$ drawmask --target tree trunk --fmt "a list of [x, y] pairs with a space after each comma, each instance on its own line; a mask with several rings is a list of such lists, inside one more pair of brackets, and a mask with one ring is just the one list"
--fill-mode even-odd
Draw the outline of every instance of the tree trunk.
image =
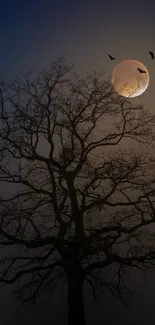
[[82, 281], [80, 272], [77, 272], [77, 269], [74, 273], [73, 269], [72, 271], [68, 272], [67, 276], [68, 280], [68, 325], [85, 325], [84, 305], [83, 292], [83, 281]]

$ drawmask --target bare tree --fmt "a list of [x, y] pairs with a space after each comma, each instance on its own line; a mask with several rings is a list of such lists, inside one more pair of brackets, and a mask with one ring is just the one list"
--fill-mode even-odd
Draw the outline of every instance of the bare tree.
[[[98, 74], [94, 71], [82, 79], [73, 71], [73, 67], [67, 66], [64, 59], [59, 58], [48, 71], [42, 71], [36, 79], [32, 81], [29, 75], [24, 76], [22, 82], [17, 80], [10, 85], [2, 82], [0, 86], [0, 180], [1, 184], [0, 231], [0, 244], [4, 252], [0, 262], [0, 281], [7, 284], [14, 283], [20, 279], [26, 279], [26, 285], [21, 284], [23, 300], [29, 301], [38, 297], [41, 288], [47, 285], [49, 291], [51, 285], [64, 276], [67, 280], [68, 286], [68, 325], [85, 324], [83, 293], [83, 282], [88, 282], [92, 289], [95, 297], [98, 284], [103, 289], [107, 288], [111, 293], [116, 294], [124, 303], [124, 295], [126, 288], [124, 281], [124, 273], [129, 267], [144, 268], [154, 263], [155, 255], [153, 225], [155, 221], [154, 206], [154, 177], [153, 173], [154, 161], [150, 150], [154, 143], [152, 130], [155, 118], [141, 106], [134, 106], [127, 100], [115, 93], [112, 88], [110, 80], [106, 80], [103, 73]], [[109, 268], [115, 272], [109, 273]]]

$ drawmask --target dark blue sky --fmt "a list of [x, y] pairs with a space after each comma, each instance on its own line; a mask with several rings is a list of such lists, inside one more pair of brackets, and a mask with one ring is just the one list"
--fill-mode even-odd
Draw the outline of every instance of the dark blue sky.
[[[69, 64], [75, 62], [77, 66], [77, 70], [82, 74], [92, 69], [103, 70], [110, 75], [114, 66], [112, 62], [108, 59], [107, 53], [110, 53], [118, 58], [118, 62], [125, 59], [134, 59], [142, 61], [148, 69], [150, 74], [150, 84], [148, 90], [137, 100], [154, 109], [155, 64], [150, 58], [148, 53], [149, 49], [155, 52], [155, 1], [146, 0], [148, 1], [97, 0], [91, 1], [85, 0], [63, 0], [59, 1], [45, 0], [11, 0], [0, 1], [0, 76], [5, 76], [9, 79], [20, 74], [26, 72], [30, 69], [35, 73], [39, 72], [42, 68], [47, 68], [52, 61], [60, 56], [65, 56]], [[134, 303], [131, 313], [124, 308], [119, 306], [111, 309], [116, 323], [123, 324], [136, 324], [154, 324], [154, 320], [149, 317], [149, 313], [154, 312], [154, 307], [152, 303], [155, 297], [155, 282], [153, 282], [154, 276], [152, 276], [147, 287], [142, 287], [140, 295]], [[14, 324], [18, 322], [10, 320], [9, 314], [13, 316], [16, 303], [7, 290], [4, 296], [1, 290], [0, 297], [2, 304], [5, 298], [7, 309], [1, 312], [1, 325]], [[90, 305], [89, 307], [92, 311], [93, 317], [90, 313], [90, 325], [91, 325], [91, 316], [93, 325], [96, 320], [96, 325], [105, 323], [104, 315], [105, 311], [101, 309], [97, 309], [97, 319], [95, 315], [95, 309]], [[34, 320], [27, 311], [27, 318], [24, 323], [22, 319], [22, 312], [19, 316], [19, 324], [35, 324], [36, 315], [34, 310]], [[59, 297], [55, 305], [53, 305], [53, 313], [60, 315], [63, 305]], [[42, 315], [45, 325], [51, 324], [55, 325], [51, 316], [51, 307], [49, 307], [49, 322], [43, 310]], [[109, 321], [108, 325], [113, 323], [113, 318], [109, 308], [107, 313], [109, 316]], [[129, 318], [128, 323], [125, 314]], [[145, 309], [145, 316], [143, 312]]]
[[155, 5], [154, 1], [145, 1], [140, 3], [132, 0], [130, 2], [122, 1], [87, 1], [70, 1], [48, 1], [32, 0], [20, 1], [15, 0], [13, 1], [4, 1], [0, 9], [0, 29], [1, 33], [0, 75], [13, 76], [21, 72], [26, 72], [31, 68], [35, 73], [44, 67], [46, 68], [56, 57], [64, 55], [70, 63], [75, 62], [81, 73], [84, 69], [89, 70], [93, 68], [106, 70], [110, 63], [107, 58], [107, 52], [111, 52], [120, 59], [129, 58], [139, 59], [143, 61], [149, 62], [148, 53], [148, 48], [154, 50], [155, 22]]

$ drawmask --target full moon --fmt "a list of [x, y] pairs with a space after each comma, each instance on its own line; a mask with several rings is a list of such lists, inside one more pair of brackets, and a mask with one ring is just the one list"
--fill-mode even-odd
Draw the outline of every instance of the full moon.
[[[121, 62], [114, 68], [112, 76], [112, 82], [113, 86], [115, 89], [121, 96], [133, 98], [141, 95], [147, 88], [149, 84], [149, 73], [146, 67], [140, 62], [136, 60], [134, 60], [128, 59], [130, 60], [125, 60]], [[146, 71], [146, 73], [140, 73], [138, 69], [136, 68], [139, 68], [144, 71]]]

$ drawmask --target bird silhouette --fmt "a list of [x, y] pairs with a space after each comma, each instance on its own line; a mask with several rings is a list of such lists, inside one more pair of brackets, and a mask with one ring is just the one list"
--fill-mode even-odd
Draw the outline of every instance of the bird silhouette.
[[149, 50], [150, 57], [151, 55], [152, 60], [154, 60], [154, 53], [150, 51]]
[[117, 58], [112, 57], [109, 53], [108, 55], [110, 59], [111, 60], [115, 60]]
[[136, 69], [138, 69], [140, 73], [145, 73], [147, 72], [139, 68]]

